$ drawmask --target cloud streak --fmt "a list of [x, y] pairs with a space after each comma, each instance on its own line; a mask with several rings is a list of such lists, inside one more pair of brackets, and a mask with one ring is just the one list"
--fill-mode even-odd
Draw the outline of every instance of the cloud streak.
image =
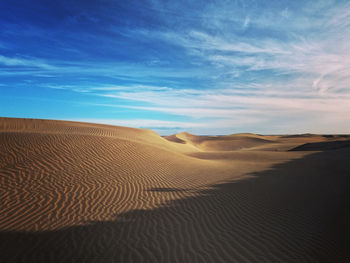
[[56, 68], [38, 59], [21, 58], [15, 57], [9, 57], [0, 55], [0, 65], [3, 64], [1, 65], [12, 67], [20, 66], [32, 68], [40, 68], [46, 70], [52, 70]]

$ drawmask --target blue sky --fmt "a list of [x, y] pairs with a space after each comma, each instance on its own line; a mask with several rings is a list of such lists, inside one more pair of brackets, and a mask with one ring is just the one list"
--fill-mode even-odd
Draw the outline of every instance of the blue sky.
[[0, 4], [0, 116], [74, 120], [153, 129], [161, 134], [169, 134], [184, 131], [200, 134], [224, 134], [247, 132], [271, 134], [282, 133], [350, 133], [350, 5], [348, 1], [317, 0], [307, 1], [227, 1], [162, 1], [158, 0], [128, 1], [107, 0], [103, 1], [12, 1], [2, 0]]

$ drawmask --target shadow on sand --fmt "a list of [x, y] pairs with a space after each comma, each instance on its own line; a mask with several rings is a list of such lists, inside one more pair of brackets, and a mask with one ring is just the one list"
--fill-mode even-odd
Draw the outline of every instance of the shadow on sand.
[[[349, 252], [350, 188], [350, 149], [332, 151], [314, 153], [303, 158], [277, 165], [269, 170], [256, 173], [244, 180], [214, 185], [208, 189], [197, 192], [196, 196], [169, 202], [166, 206], [152, 210], [137, 210], [118, 216], [114, 221], [102, 222], [93, 222], [89, 225], [69, 227], [61, 230], [30, 233], [20, 232], [0, 232], [0, 262], [169, 262], [350, 262]], [[175, 191], [177, 189], [162, 189], [157, 188], [153, 191]]]

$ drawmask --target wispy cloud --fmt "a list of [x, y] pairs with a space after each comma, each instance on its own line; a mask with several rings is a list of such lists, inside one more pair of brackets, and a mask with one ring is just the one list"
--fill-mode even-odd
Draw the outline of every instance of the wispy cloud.
[[[187, 117], [194, 123], [202, 123], [201, 127], [206, 131], [212, 127], [220, 127], [229, 133], [229, 127], [238, 126], [243, 129], [252, 131], [250, 127], [257, 127], [269, 123], [269, 129], [282, 132], [283, 123], [290, 123], [289, 129], [301, 132], [303, 128], [315, 132], [312, 127], [316, 127], [321, 131], [321, 127], [313, 125], [322, 122], [324, 126], [327, 121], [334, 124], [335, 116], [342, 116], [342, 121], [350, 121], [350, 94], [340, 94], [334, 93], [321, 96], [314, 92], [307, 92], [301, 95], [299, 91], [278, 89], [278, 87], [273, 87], [276, 89], [268, 89], [257, 84], [257, 89], [246, 92], [233, 89], [217, 90], [174, 89], [167, 87], [163, 87], [159, 89], [156, 87], [150, 87], [139, 90], [128, 87], [118, 87], [118, 90], [106, 90], [107, 93], [97, 93], [100, 96], [131, 101], [129, 105], [102, 104], [103, 107], [119, 107], [140, 110], [144, 112], [157, 112], [170, 114], [176, 116], [183, 116]], [[199, 126], [184, 125], [182, 126], [180, 122], [177, 127], [184, 129], [195, 129]], [[133, 105], [132, 101], [147, 103], [150, 106], [137, 106]], [[302, 122], [304, 127], [292, 127], [295, 122]], [[141, 127], [140, 124], [132, 123], [134, 127]], [[266, 132], [267, 128], [259, 129], [260, 132]], [[325, 133], [327, 129], [323, 127]]]
[[38, 59], [23, 58], [15, 57], [9, 57], [1, 55], [0, 56], [0, 64], [4, 65], [5, 66], [9, 66], [13, 67], [20, 66], [30, 67], [39, 68], [50, 70], [56, 68]]

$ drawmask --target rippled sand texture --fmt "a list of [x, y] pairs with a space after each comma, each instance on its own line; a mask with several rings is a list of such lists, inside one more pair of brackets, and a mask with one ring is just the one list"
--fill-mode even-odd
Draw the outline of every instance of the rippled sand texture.
[[297, 135], [283, 136], [264, 136], [252, 134], [238, 134], [226, 136], [197, 136], [187, 133], [176, 134], [164, 138], [149, 130], [63, 121], [0, 118], [0, 262], [350, 262], [350, 136]]

